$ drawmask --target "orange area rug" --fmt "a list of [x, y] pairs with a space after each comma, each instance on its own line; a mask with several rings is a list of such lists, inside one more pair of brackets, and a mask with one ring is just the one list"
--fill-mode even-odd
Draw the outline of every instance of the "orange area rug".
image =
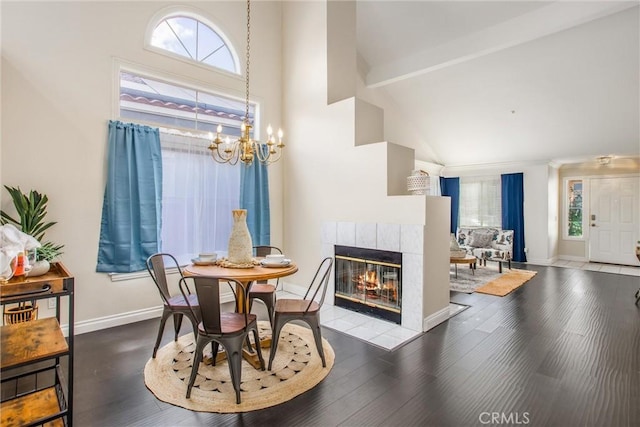
[[498, 296], [505, 296], [521, 286], [535, 276], [538, 273], [535, 271], [512, 269], [507, 271], [499, 277], [476, 289], [475, 292]]

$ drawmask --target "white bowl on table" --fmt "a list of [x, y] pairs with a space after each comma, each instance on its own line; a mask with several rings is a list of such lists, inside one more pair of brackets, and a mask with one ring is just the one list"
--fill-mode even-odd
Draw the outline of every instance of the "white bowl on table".
[[284, 266], [288, 265], [291, 261], [290, 260], [285, 258], [285, 255], [281, 254], [270, 254], [265, 257], [261, 262], [262, 265], [267, 266]]
[[215, 253], [200, 253], [197, 259], [201, 260], [202, 261], [215, 261], [217, 258], [217, 254]]

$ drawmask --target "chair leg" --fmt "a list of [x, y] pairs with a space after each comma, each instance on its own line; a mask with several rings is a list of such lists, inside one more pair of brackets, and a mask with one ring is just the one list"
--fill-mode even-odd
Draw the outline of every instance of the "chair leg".
[[275, 293], [272, 295], [262, 295], [251, 298], [249, 304], [249, 311], [250, 313], [252, 308], [254, 299], [260, 299], [265, 305], [270, 320], [270, 324], [273, 325], [273, 316], [275, 304]]
[[[250, 352], [254, 352], [253, 347], [251, 343], [249, 335], [247, 333], [245, 340], [247, 347]], [[259, 342], [257, 340], [256, 342], [256, 346], [259, 346]]]
[[153, 351], [153, 355], [151, 356], [155, 359], [157, 351], [161, 342], [164, 329], [166, 322], [168, 318], [171, 314], [171, 313], [172, 312], [164, 310], [160, 322], [158, 333], [155, 345]]
[[203, 350], [207, 343], [207, 341], [198, 339], [196, 345], [196, 349], [194, 353], [194, 356], [191, 373], [187, 389], [186, 398], [190, 398], [190, 394], [196, 378], [199, 369], [199, 365], [202, 360], [203, 356]]
[[254, 339], [257, 344], [256, 345], [256, 352], [257, 352], [260, 363], [261, 370], [264, 371], [265, 369], [265, 365], [261, 350], [260, 341], [259, 335], [257, 329], [253, 329]]
[[182, 322], [183, 317], [183, 313], [174, 313], [173, 317], [174, 321], [174, 326], [175, 332], [174, 341], [177, 341]]
[[277, 314], [275, 316], [274, 322], [272, 325], [272, 335], [270, 349], [269, 361], [267, 370], [271, 370], [272, 366], [272, 362], [275, 357], [276, 352], [280, 334], [282, 328], [286, 322], [281, 320]]
[[212, 341], [212, 366], [216, 366], [216, 362], [217, 356], [219, 349], [219, 343], [216, 341]]
[[228, 359], [230, 373], [233, 385], [236, 395], [236, 402], [237, 404], [241, 403], [240, 392], [241, 376], [242, 354], [242, 347], [245, 340], [245, 336], [239, 336], [231, 338], [225, 339], [223, 343], [227, 352], [227, 361]]
[[267, 297], [263, 300], [265, 303], [266, 308], [268, 312], [268, 315], [270, 320], [270, 324], [273, 324], [273, 316], [275, 304], [275, 293]]
[[323, 368], [326, 367], [326, 363], [322, 344], [322, 340], [321, 331], [319, 323], [319, 318], [316, 316], [307, 319], [307, 323], [310, 325], [313, 332], [314, 338], [316, 344], [317, 350], [321, 358]]

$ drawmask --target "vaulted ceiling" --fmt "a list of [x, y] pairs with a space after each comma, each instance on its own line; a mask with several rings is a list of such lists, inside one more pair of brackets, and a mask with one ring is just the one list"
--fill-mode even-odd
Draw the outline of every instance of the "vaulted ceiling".
[[560, 163], [582, 162], [604, 155], [636, 157], [640, 154], [640, 57], [639, 2], [595, 1], [518, 2], [452, 1], [358, 1], [357, 6], [358, 51], [367, 87], [386, 92], [423, 138], [415, 147], [417, 158], [450, 166], [521, 161], [554, 161]]

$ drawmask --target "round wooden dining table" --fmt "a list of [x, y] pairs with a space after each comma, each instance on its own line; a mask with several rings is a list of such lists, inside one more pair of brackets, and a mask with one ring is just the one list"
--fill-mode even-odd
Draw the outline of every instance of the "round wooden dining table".
[[[251, 268], [235, 268], [223, 267], [216, 265], [200, 265], [190, 264], [184, 268], [184, 272], [185, 276], [189, 276], [200, 275], [214, 277], [219, 279], [228, 278], [238, 280], [244, 284], [247, 292], [249, 292], [251, 284], [256, 281], [261, 281], [283, 277], [297, 273], [298, 269], [294, 262], [282, 267], [265, 267], [261, 265], [256, 265]], [[246, 296], [240, 291], [237, 296], [238, 312], [243, 312], [248, 309], [248, 302]]]
[[[298, 271], [298, 269], [294, 262], [282, 267], [265, 267], [261, 265], [256, 265], [250, 268], [234, 268], [224, 267], [217, 265], [200, 265], [190, 264], [185, 267], [183, 271], [185, 276], [207, 276], [222, 279], [228, 278], [238, 280], [244, 284], [246, 292], [248, 293], [252, 284], [256, 281], [264, 281], [292, 275]], [[242, 292], [236, 291], [237, 312], [244, 312], [249, 310], [248, 297]], [[245, 350], [243, 352], [243, 357], [253, 366], [257, 369], [261, 367], [256, 353]], [[260, 347], [265, 348], [270, 346], [270, 337], [261, 338]], [[219, 361], [225, 358], [224, 352], [220, 352], [215, 359]]]

